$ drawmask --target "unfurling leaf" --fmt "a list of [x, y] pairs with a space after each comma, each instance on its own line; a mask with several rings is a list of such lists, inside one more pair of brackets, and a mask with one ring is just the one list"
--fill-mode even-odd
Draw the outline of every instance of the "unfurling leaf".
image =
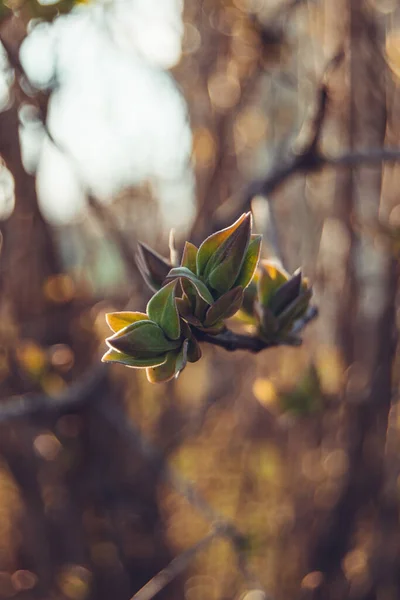
[[186, 242], [184, 248], [181, 262], [181, 266], [188, 268], [193, 274], [196, 274], [196, 258], [198, 250], [196, 246], [189, 242]]
[[300, 292], [302, 279], [301, 272], [299, 272], [277, 289], [270, 299], [268, 305], [273, 314], [278, 315], [296, 299]]
[[150, 319], [158, 324], [166, 335], [166, 336], [172, 340], [177, 340], [180, 336], [180, 321], [175, 296], [177, 281], [171, 281], [157, 292], [150, 300], [147, 305], [147, 313]]
[[230, 290], [222, 296], [208, 309], [204, 323], [204, 327], [210, 327], [222, 319], [227, 319], [233, 316], [239, 309], [242, 303], [243, 297], [243, 288], [239, 286]]
[[289, 278], [289, 274], [283, 269], [268, 261], [260, 261], [259, 267], [258, 288], [258, 296], [260, 304], [264, 306], [268, 305], [271, 297], [279, 288], [287, 282]]
[[197, 272], [198, 276], [203, 275], [208, 265], [209, 261], [214, 254], [221, 246], [238, 228], [246, 219], [249, 220], [251, 216], [249, 212], [241, 216], [233, 225], [217, 232], [209, 236], [200, 246], [197, 255]]
[[160, 326], [152, 320], [145, 320], [139, 321], [128, 326], [106, 339], [108, 345], [112, 348], [130, 355], [136, 358], [148, 358], [157, 356], [181, 346], [179, 340], [176, 341], [168, 340]]
[[261, 248], [262, 236], [258, 235], [253, 235], [249, 245], [241, 268], [238, 276], [235, 282], [234, 286], [240, 286], [246, 289], [251, 282], [256, 271], [259, 260], [260, 252]]
[[211, 293], [208, 289], [206, 285], [187, 268], [185, 267], [178, 267], [170, 270], [167, 276], [167, 280], [171, 280], [179, 278], [185, 279], [189, 281], [195, 288], [199, 296], [206, 302], [211, 305], [215, 301]]
[[205, 269], [205, 275], [208, 284], [221, 295], [228, 291], [234, 285], [242, 267], [250, 240], [251, 232], [251, 215], [248, 215], [224, 242], [209, 260]]
[[131, 356], [122, 352], [113, 349], [109, 349], [102, 358], [102, 362], [120, 363], [126, 366], [134, 368], [156, 367], [164, 363], [167, 357], [167, 354], [160, 355], [152, 358], [134, 358]]
[[137, 264], [142, 276], [150, 288], [154, 291], [160, 289], [168, 273], [173, 266], [163, 257], [144, 243], [140, 242], [138, 244], [138, 253], [136, 259]]

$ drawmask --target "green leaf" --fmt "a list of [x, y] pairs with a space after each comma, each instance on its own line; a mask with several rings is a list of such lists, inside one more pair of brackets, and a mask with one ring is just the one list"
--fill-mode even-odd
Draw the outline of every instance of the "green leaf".
[[258, 286], [257, 284], [259, 302], [264, 306], [268, 306], [270, 299], [277, 289], [286, 283], [290, 277], [288, 273], [274, 263], [264, 260], [259, 262], [258, 277]]
[[298, 274], [294, 276], [277, 289], [270, 299], [268, 305], [270, 309], [275, 315], [279, 315], [287, 307], [292, 304], [299, 295], [301, 287], [302, 278], [301, 271]]
[[192, 310], [192, 306], [185, 293], [182, 298], [177, 298], [176, 302], [179, 312], [183, 319], [187, 321], [196, 326], [201, 326], [201, 321], [194, 316]]
[[243, 300], [243, 288], [239, 286], [229, 291], [222, 296], [208, 309], [204, 323], [204, 327], [210, 327], [222, 319], [226, 319], [234, 315], [239, 309]]
[[147, 368], [146, 371], [147, 377], [149, 382], [154, 383], [163, 383], [171, 379], [175, 376], [176, 370], [176, 363], [178, 355], [178, 352], [169, 352], [166, 361], [161, 365], [157, 367], [151, 368]]
[[209, 236], [200, 246], [198, 251], [196, 260], [197, 266], [197, 272], [198, 276], [203, 275], [210, 259], [218, 249], [238, 228], [242, 224], [244, 220], [249, 218], [250, 213], [244, 213], [234, 224]]
[[166, 354], [161, 355], [151, 358], [142, 358], [140, 359], [134, 358], [124, 353], [119, 352], [113, 349], [107, 351], [102, 358], [102, 362], [119, 363], [129, 367], [136, 368], [156, 367], [164, 363], [166, 359]]
[[261, 247], [262, 237], [261, 235], [252, 235], [252, 238], [247, 250], [243, 263], [238, 276], [235, 282], [235, 287], [240, 286], [245, 289], [251, 282], [256, 271], [259, 259]]
[[131, 324], [138, 321], [148, 320], [149, 318], [146, 313], [126, 311], [119, 312], [107, 313], [105, 318], [106, 318], [107, 323], [112, 331], [117, 332]]
[[209, 260], [204, 273], [207, 283], [221, 295], [233, 287], [242, 267], [250, 240], [251, 232], [251, 215], [249, 215], [219, 248]]
[[307, 289], [296, 298], [295, 298], [291, 304], [287, 306], [283, 312], [281, 312], [277, 318], [279, 325], [279, 329], [287, 331], [291, 329], [295, 321], [304, 315], [309, 305], [310, 300], [312, 295], [312, 289]]
[[181, 262], [181, 266], [186, 267], [196, 275], [196, 258], [198, 250], [196, 246], [189, 242], [186, 242], [184, 248]]
[[116, 333], [105, 341], [112, 348], [130, 355], [136, 358], [149, 358], [161, 355], [169, 350], [172, 350], [180, 346], [180, 341], [172, 341], [167, 339], [159, 325], [150, 320], [134, 323]]
[[199, 296], [206, 302], [211, 305], [215, 301], [211, 293], [208, 289], [206, 285], [187, 268], [185, 267], [177, 267], [170, 270], [168, 274], [167, 279], [172, 280], [170, 279], [182, 278], [187, 280], [191, 282], [195, 288]]
[[158, 324], [170, 339], [175, 340], [180, 337], [180, 327], [179, 316], [175, 298], [175, 293], [177, 282], [175, 279], [163, 287], [150, 299], [147, 305], [147, 313], [150, 319]]

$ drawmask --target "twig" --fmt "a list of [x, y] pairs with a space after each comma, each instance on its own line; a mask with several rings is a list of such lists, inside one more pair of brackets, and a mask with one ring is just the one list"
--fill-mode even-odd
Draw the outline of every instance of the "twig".
[[268, 348], [280, 346], [296, 346], [301, 345], [301, 340], [296, 335], [300, 333], [309, 322], [316, 318], [319, 310], [315, 307], [310, 307], [304, 317], [296, 321], [289, 335], [284, 339], [273, 339], [266, 341], [256, 336], [238, 334], [228, 330], [220, 334], [215, 336], [196, 330], [196, 337], [199, 341], [211, 344], [225, 349], [231, 352], [239, 350], [245, 350], [254, 353], [258, 353], [263, 350]]
[[99, 403], [95, 406], [98, 410], [132, 446], [139, 450], [142, 455], [146, 458], [153, 467], [160, 469], [160, 474], [163, 480], [169, 484], [189, 502], [193, 506], [204, 515], [206, 519], [217, 527], [224, 529], [225, 534], [236, 540], [245, 541], [242, 533], [228, 520], [221, 515], [210, 506], [199, 493], [193, 485], [184, 478], [167, 463], [163, 455], [147, 440], [142, 435], [140, 431], [133, 422], [127, 420], [125, 415], [121, 409], [114, 404]]
[[221, 533], [218, 529], [215, 529], [191, 547], [180, 554], [171, 561], [168, 566], [163, 569], [141, 588], [130, 600], [150, 600], [173, 580], [184, 571], [199, 552], [205, 548]]
[[[194, 486], [184, 478], [167, 463], [164, 457], [149, 441], [144, 438], [139, 430], [133, 422], [127, 420], [122, 410], [116, 405], [111, 406], [105, 403], [99, 403], [95, 406], [129, 443], [140, 451], [153, 467], [159, 467], [161, 478], [170, 485], [207, 519], [213, 526], [213, 531], [194, 546], [173, 560], [168, 567], [156, 576], [156, 581], [151, 580], [155, 586], [151, 585], [148, 589], [146, 584], [131, 600], [141, 600], [150, 599], [156, 593], [166, 585], [184, 569], [197, 552], [205, 546], [217, 535], [225, 536], [233, 544], [238, 560], [238, 565], [243, 577], [248, 584], [249, 588], [262, 590], [261, 585], [251, 572], [247, 563], [247, 558], [244, 550], [246, 538], [236, 527], [232, 522], [221, 515], [211, 506], [207, 503]], [[137, 595], [144, 591], [144, 596]]]
[[366, 149], [342, 154], [335, 157], [321, 156], [324, 164], [332, 166], [342, 167], [356, 166], [364, 164], [371, 164], [384, 162], [395, 162], [400, 160], [400, 148], [392, 147], [394, 148], [386, 147], [381, 148], [368, 148]]
[[82, 379], [72, 385], [64, 392], [55, 397], [51, 397], [43, 394], [32, 394], [12, 397], [0, 403], [0, 423], [46, 414], [46, 415], [67, 413], [98, 399], [100, 393], [104, 392], [106, 389], [105, 385], [108, 371], [106, 365], [101, 363], [94, 366]]

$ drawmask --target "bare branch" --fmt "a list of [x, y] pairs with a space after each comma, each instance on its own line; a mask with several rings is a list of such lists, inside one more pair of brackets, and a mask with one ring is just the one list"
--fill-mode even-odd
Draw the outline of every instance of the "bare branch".
[[107, 374], [107, 367], [102, 362], [94, 366], [82, 379], [70, 386], [67, 390], [56, 397], [52, 397], [40, 394], [32, 394], [12, 397], [0, 403], [0, 423], [46, 414], [49, 415], [53, 414], [60, 415], [77, 409], [82, 406], [88, 404], [93, 400], [98, 399], [99, 395], [107, 389], [105, 385]]
[[381, 148], [369, 148], [362, 150], [346, 153], [334, 157], [322, 156], [323, 163], [327, 165], [341, 167], [341, 166], [346, 167], [357, 166], [367, 164], [372, 164], [384, 162], [396, 162], [400, 160], [400, 148]]
[[167, 567], [162, 570], [141, 588], [130, 600], [150, 600], [186, 569], [190, 563], [195, 557], [197, 553], [207, 547], [221, 532], [217, 529], [215, 529], [197, 543], [186, 550], [172, 560]]
[[207, 503], [194, 486], [184, 478], [167, 463], [164, 457], [149, 441], [144, 438], [139, 430], [132, 421], [128, 421], [120, 408], [115, 405], [111, 406], [105, 403], [99, 403], [95, 406], [129, 443], [140, 451], [153, 467], [159, 468], [161, 478], [179, 493], [213, 525], [213, 531], [191, 548], [172, 561], [167, 569], [162, 571], [149, 583], [154, 582], [148, 589], [146, 584], [131, 600], [141, 600], [149, 599], [186, 568], [188, 564], [195, 554], [209, 543], [217, 534], [229, 539], [235, 550], [238, 560], [238, 565], [249, 588], [262, 590], [261, 585], [251, 572], [247, 563], [247, 558], [244, 550], [246, 538], [236, 527], [232, 522], [221, 515], [211, 506]]

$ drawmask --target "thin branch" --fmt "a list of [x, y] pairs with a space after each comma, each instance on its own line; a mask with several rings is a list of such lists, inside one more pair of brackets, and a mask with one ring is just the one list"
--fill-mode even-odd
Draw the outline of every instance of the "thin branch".
[[340, 167], [347, 167], [385, 162], [396, 162], [400, 160], [400, 148], [392, 147], [384, 148], [370, 148], [342, 154], [335, 157], [321, 156], [323, 164]]
[[180, 554], [171, 561], [168, 566], [159, 572], [138, 591], [130, 600], [150, 600], [170, 583], [174, 579], [184, 571], [199, 552], [208, 546], [221, 532], [217, 528], [195, 544]]
[[94, 366], [84, 377], [75, 383], [69, 386], [67, 390], [54, 397], [47, 396], [42, 394], [33, 394], [10, 397], [10, 398], [0, 403], [0, 423], [42, 415], [61, 414], [70, 412], [90, 403], [91, 401], [98, 400], [99, 394], [103, 394], [106, 390], [107, 367], [102, 362]]
[[[248, 566], [247, 557], [244, 550], [246, 538], [231, 521], [219, 514], [201, 495], [196, 488], [169, 465], [162, 454], [147, 440], [143, 437], [140, 431], [132, 421], [127, 421], [126, 417], [122, 410], [116, 405], [111, 406], [105, 403], [99, 403], [95, 405], [99, 411], [117, 430], [121, 435], [147, 459], [152, 466], [160, 468], [160, 476], [166, 483], [170, 485], [196, 509], [213, 525], [213, 531], [197, 544], [175, 559], [167, 568], [167, 572], [163, 571], [156, 576], [155, 587], [147, 588], [148, 583], [137, 594], [144, 592], [143, 596], [135, 595], [132, 599], [143, 600], [152, 598], [154, 594], [158, 592], [157, 586], [165, 586], [184, 569], [197, 552], [210, 542], [217, 534], [228, 538], [235, 550], [238, 560], [238, 565], [244, 579], [248, 584], [249, 589], [262, 589], [261, 585], [252, 573]], [[152, 595], [148, 595], [152, 590], [156, 590]], [[183, 561], [179, 560], [183, 555]]]
[[224, 332], [215, 336], [196, 330], [196, 337], [199, 341], [211, 344], [225, 349], [231, 352], [239, 350], [244, 350], [253, 353], [258, 353], [263, 350], [268, 348], [280, 346], [298, 346], [302, 343], [300, 338], [296, 337], [304, 328], [308, 323], [317, 317], [319, 310], [315, 307], [310, 307], [304, 317], [296, 321], [289, 335], [284, 339], [273, 339], [266, 341], [256, 336], [238, 334], [230, 330]]
[[244, 542], [244, 536], [235, 526], [232, 522], [226, 519], [211, 507], [198, 492], [196, 488], [167, 463], [161, 452], [150, 442], [144, 438], [139, 429], [132, 421], [128, 421], [122, 410], [115, 404], [111, 405], [104, 403], [99, 403], [95, 406], [101, 414], [108, 420], [125, 440], [139, 451], [152, 467], [159, 469], [162, 479], [179, 493], [210, 522], [221, 529], [231, 538]]

